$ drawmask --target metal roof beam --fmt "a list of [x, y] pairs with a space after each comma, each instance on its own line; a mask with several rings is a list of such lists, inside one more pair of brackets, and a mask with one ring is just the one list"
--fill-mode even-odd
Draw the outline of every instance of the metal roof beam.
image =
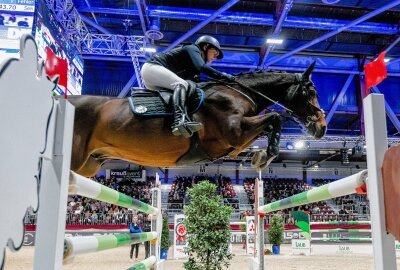
[[398, 37], [397, 38], [394, 42], [392, 42], [385, 50], [387, 54], [395, 45], [397, 45], [400, 40], [400, 36]]
[[342, 101], [343, 97], [347, 90], [350, 84], [354, 77], [354, 76], [352, 73], [347, 79], [344, 85], [337, 96], [326, 118], [326, 124], [328, 125], [334, 114], [340, 102]]
[[69, 39], [73, 42], [77, 50], [81, 53], [85, 46], [91, 43], [91, 38], [90, 33], [85, 25], [82, 21], [80, 15], [74, 6], [72, 0], [45, 0], [47, 6], [55, 16], [57, 20], [62, 26]]
[[343, 31], [347, 29], [373, 17], [383, 12], [400, 4], [400, 0], [396, 0], [386, 5], [367, 14], [355, 20], [348, 24], [326, 34], [322, 35], [322, 36], [307, 43], [290, 52], [280, 56], [274, 58], [265, 65], [268, 66], [276, 63], [300, 51], [310, 47], [314, 45]]
[[386, 66], [394, 64], [400, 62], [400, 58], [396, 58], [398, 59], [390, 60], [387, 64], [386, 62]]
[[138, 9], [138, 13], [140, 20], [143, 33], [144, 37], [145, 35], [146, 42], [148, 42], [148, 38], [146, 36], [147, 27], [148, 23], [148, 19], [146, 14], [145, 12], [147, 8], [145, 1], [146, 0], [141, 1], [139, 0], [135, 0], [136, 5]]
[[[238, 2], [241, 0], [231, 0], [223, 6], [212, 14], [212, 15], [197, 25], [190, 30], [168, 46], [164, 51], [168, 51], [173, 48], [175, 47], [198, 31], [210, 22], [214, 20], [222, 13], [230, 8]], [[186, 14], [187, 18], [191, 18], [187, 15]]]
[[[283, 9], [281, 13], [278, 21], [273, 32], [272, 37], [273, 38], [277, 38], [281, 31], [283, 26], [283, 23], [287, 17], [287, 16], [293, 5], [293, 0], [285, 0], [285, 2], [283, 5]], [[260, 68], [262, 68], [263, 67], [268, 56], [271, 51], [273, 50], [274, 46], [275, 45], [268, 45], [268, 46], [265, 53], [260, 62]]]
[[[182, 20], [203, 21], [207, 19], [215, 13], [211, 10], [186, 8], [159, 6], [148, 6], [148, 16], [166, 19]], [[323, 18], [316, 18], [293, 16], [287, 16], [283, 23], [283, 28], [299, 28], [332, 31], [352, 23], [352, 21]], [[220, 23], [257, 25], [266, 26], [273, 26], [276, 22], [272, 14], [248, 13], [230, 12], [226, 11], [216, 17], [214, 21]], [[394, 35], [398, 33], [397, 28], [392, 25], [387, 23], [363, 22], [345, 29], [348, 32], [355, 32], [375, 34], [383, 34]], [[95, 7], [89, 8], [85, 7], [81, 7], [78, 12], [87, 12], [108, 14], [140, 16], [138, 10], [103, 8]]]
[[84, 15], [83, 14], [79, 14], [83, 22], [84, 22], [88, 24], [98, 30], [104, 34], [114, 35], [112, 34], [115, 34], [111, 32], [98, 24], [99, 23], [94, 22], [90, 19]]

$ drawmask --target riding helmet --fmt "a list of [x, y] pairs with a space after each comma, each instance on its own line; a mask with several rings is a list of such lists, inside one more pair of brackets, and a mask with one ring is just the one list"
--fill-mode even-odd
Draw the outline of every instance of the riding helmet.
[[219, 54], [218, 53], [217, 59], [222, 59], [223, 57], [223, 53], [220, 46], [219, 41], [215, 38], [211, 36], [207, 35], [205, 35], [200, 37], [196, 40], [195, 45], [199, 46], [201, 49], [202, 45], [207, 44], [213, 47], [218, 50]]

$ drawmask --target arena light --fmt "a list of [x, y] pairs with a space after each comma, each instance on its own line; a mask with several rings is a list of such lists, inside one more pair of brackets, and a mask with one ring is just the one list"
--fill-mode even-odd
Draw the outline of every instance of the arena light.
[[390, 61], [392, 59], [388, 58], [384, 58], [384, 62], [386, 63]]
[[300, 149], [304, 148], [305, 144], [305, 142], [303, 141], [296, 141], [294, 145], [295, 150], [296, 149]]
[[268, 44], [275, 45], [279, 45], [283, 43], [283, 39], [271, 38], [267, 38], [266, 43]]
[[286, 145], [286, 149], [289, 150], [293, 150], [294, 148], [294, 146], [292, 142], [287, 142]]
[[144, 48], [144, 51], [148, 53], [155, 53], [156, 51], [156, 49], [152, 47], [148, 47]]

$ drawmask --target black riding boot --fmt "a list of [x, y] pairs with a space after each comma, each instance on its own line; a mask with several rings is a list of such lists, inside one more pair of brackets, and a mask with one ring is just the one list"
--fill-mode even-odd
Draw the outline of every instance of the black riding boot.
[[186, 106], [186, 102], [187, 90], [184, 85], [178, 83], [175, 87], [173, 96], [174, 114], [174, 122], [172, 128], [172, 132], [176, 137], [181, 135], [187, 138], [191, 137], [194, 133], [202, 128], [202, 124], [200, 123], [188, 120], [190, 119], [187, 113]]

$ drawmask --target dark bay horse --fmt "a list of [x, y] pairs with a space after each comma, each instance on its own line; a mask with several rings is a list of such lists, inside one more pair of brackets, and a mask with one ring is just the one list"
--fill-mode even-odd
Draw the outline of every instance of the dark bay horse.
[[[238, 75], [236, 84], [226, 85], [222, 84], [215, 84], [205, 89], [205, 100], [203, 106], [192, 116], [198, 121], [203, 123], [204, 128], [198, 132], [199, 146], [210, 160], [216, 159], [227, 155], [236, 156], [251, 144], [266, 131], [271, 133], [268, 149], [260, 152], [253, 159], [253, 165], [258, 168], [262, 168], [269, 164], [278, 153], [280, 130], [279, 116], [275, 112], [259, 114], [273, 103], [264, 96], [282, 104], [291, 111], [296, 118], [307, 127], [308, 133], [316, 138], [322, 138], [326, 131], [326, 124], [324, 112], [319, 108], [317, 92], [310, 76], [314, 65], [312, 65], [302, 74], [296, 74], [261, 71]], [[190, 146], [190, 140], [180, 136], [173, 136], [171, 132], [172, 117], [146, 118], [134, 115], [131, 110], [127, 99], [98, 96], [72, 96], [67, 99], [75, 106], [75, 120], [71, 167], [73, 171], [85, 176], [93, 176], [107, 159], [119, 159], [146, 166], [162, 167], [167, 166], [176, 166], [177, 162], [188, 150]]]

